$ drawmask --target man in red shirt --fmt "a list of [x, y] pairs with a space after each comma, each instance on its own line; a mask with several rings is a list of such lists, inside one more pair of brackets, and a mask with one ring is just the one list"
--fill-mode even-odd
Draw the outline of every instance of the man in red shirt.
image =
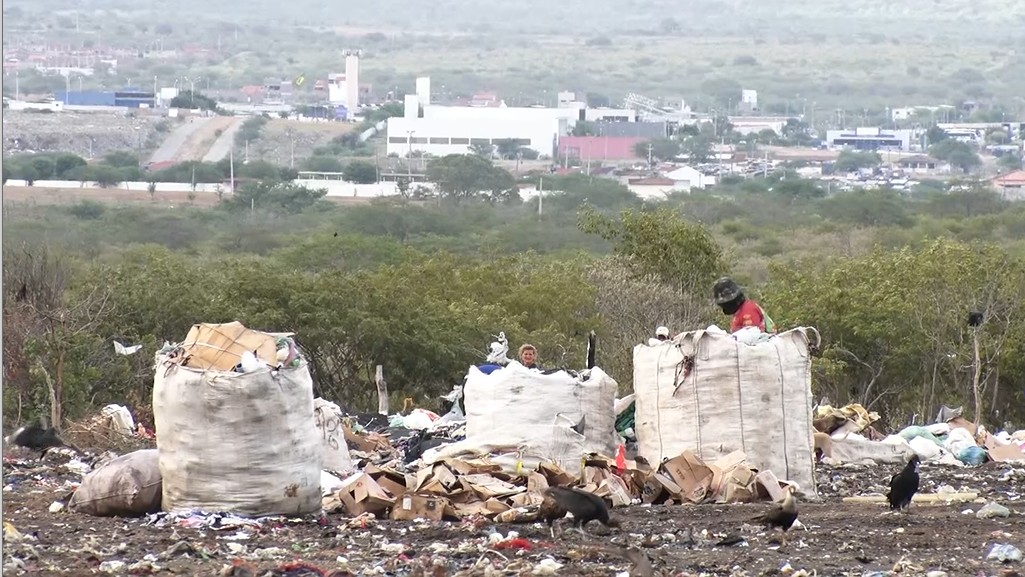
[[738, 284], [729, 277], [723, 277], [716, 282], [713, 289], [714, 297], [717, 305], [723, 310], [724, 314], [732, 315], [730, 332], [733, 333], [743, 328], [751, 326], [756, 327], [761, 331], [767, 333], [776, 333], [775, 325], [761, 307], [755, 302], [746, 298]]

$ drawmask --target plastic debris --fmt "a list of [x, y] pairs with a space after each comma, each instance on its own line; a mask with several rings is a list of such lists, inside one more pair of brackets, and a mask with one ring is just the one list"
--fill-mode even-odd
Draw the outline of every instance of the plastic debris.
[[1003, 563], [1012, 562], [1021, 562], [1023, 558], [1023, 552], [1011, 544], [994, 544], [987, 556], [987, 560], [995, 560]]
[[996, 518], [1004, 518], [1010, 516], [1010, 510], [1006, 507], [997, 503], [990, 501], [983, 506], [976, 514], [977, 518], [983, 519]]

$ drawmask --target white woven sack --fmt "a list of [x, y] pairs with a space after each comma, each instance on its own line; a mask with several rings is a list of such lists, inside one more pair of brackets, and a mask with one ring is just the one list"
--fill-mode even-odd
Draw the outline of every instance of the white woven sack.
[[250, 516], [308, 514], [321, 509], [320, 481], [323, 458], [321, 437], [315, 424], [311, 375], [305, 363], [297, 368], [274, 370], [269, 368], [243, 373], [196, 370], [165, 361], [158, 356], [153, 397], [153, 405], [159, 461], [163, 482], [163, 510], [192, 509], [227, 512]]

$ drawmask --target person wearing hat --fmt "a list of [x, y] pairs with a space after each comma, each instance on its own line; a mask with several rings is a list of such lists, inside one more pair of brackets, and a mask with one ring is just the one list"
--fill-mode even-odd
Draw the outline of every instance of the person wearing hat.
[[746, 327], [756, 327], [764, 333], [776, 333], [776, 328], [773, 322], [761, 307], [754, 301], [746, 298], [741, 288], [732, 278], [722, 277], [714, 284], [713, 293], [716, 304], [721, 308], [724, 314], [732, 316], [730, 331], [732, 333]]
[[671, 339], [669, 329], [665, 326], [660, 326], [655, 329], [655, 338], [649, 338], [648, 343], [649, 346], [659, 346], [668, 343]]

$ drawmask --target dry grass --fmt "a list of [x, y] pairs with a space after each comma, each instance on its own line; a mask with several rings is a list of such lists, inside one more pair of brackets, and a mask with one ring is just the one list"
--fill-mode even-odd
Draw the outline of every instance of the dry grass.
[[95, 451], [111, 451], [117, 454], [124, 454], [138, 450], [156, 448], [155, 439], [125, 435], [111, 428], [111, 418], [100, 415], [92, 417], [78, 421], [69, 421], [63, 433], [64, 439], [77, 449]]
[[[3, 204], [15, 203], [33, 205], [72, 205], [86, 200], [110, 204], [126, 204], [149, 203], [155, 206], [171, 208], [190, 204], [187, 192], [157, 192], [154, 200], [147, 191], [128, 191], [123, 189], [71, 188], [11, 187], [3, 187]], [[216, 193], [195, 192], [195, 199], [190, 203], [196, 206], [211, 207], [219, 204]]]

